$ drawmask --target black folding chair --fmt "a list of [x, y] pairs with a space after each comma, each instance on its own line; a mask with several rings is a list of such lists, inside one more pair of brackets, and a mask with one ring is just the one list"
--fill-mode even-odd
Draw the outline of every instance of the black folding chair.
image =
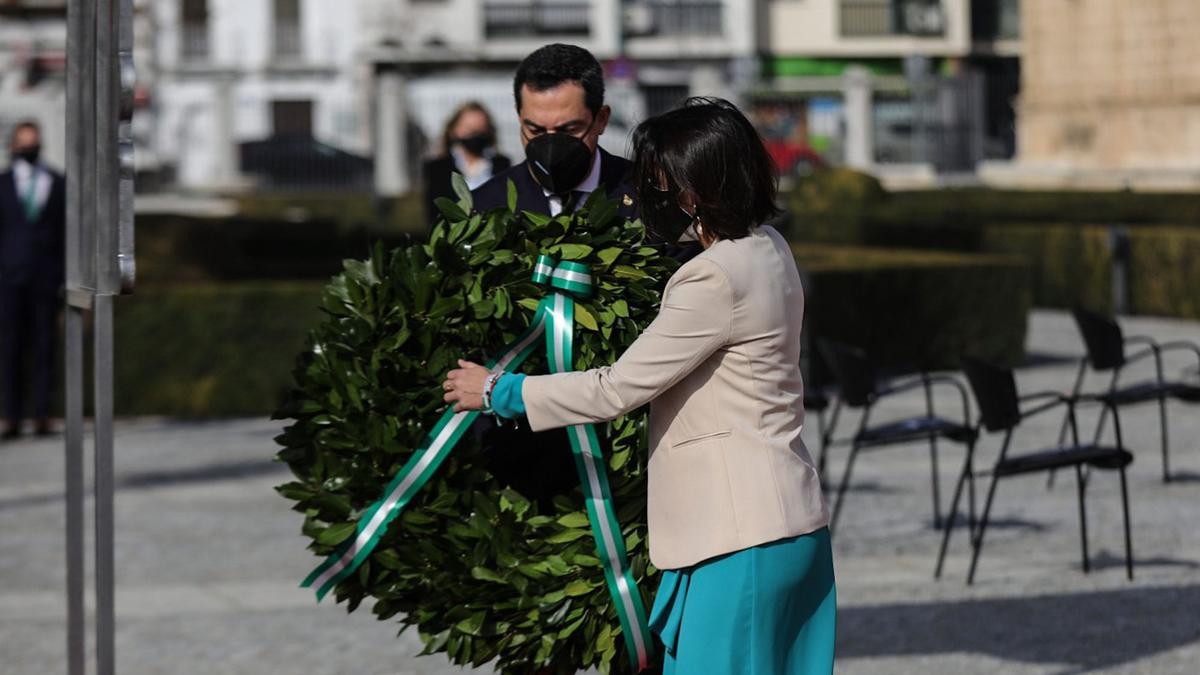
[[840, 401], [837, 400], [832, 382], [833, 378], [829, 368], [816, 349], [808, 349], [802, 358], [807, 366], [804, 370], [804, 406], [806, 413], [816, 413], [816, 423], [819, 442], [818, 455], [818, 471], [820, 479], [824, 484], [824, 470], [827, 448], [836, 428], [840, 411]]
[[[833, 426], [827, 426], [826, 414], [831, 404], [830, 398], [824, 390], [816, 388], [809, 388], [806, 384], [803, 400], [806, 415], [815, 413], [818, 437], [820, 442], [819, 455], [821, 459], [818, 463], [822, 464], [828, 441], [828, 434], [833, 433]], [[836, 425], [836, 417], [832, 422]]]
[[[1106, 425], [1110, 409], [1116, 422], [1117, 409], [1130, 405], [1157, 401], [1159, 406], [1163, 481], [1170, 482], [1167, 400], [1172, 399], [1189, 403], [1200, 403], [1200, 385], [1164, 378], [1163, 352], [1184, 350], [1194, 352], [1200, 364], [1200, 346], [1190, 342], [1176, 341], [1160, 344], [1151, 338], [1143, 336], [1124, 337], [1119, 324], [1108, 316], [1077, 308], [1073, 314], [1086, 346], [1087, 356], [1081, 361], [1073, 392], [1074, 397], [1080, 396], [1085, 374], [1089, 365], [1097, 372], [1112, 371], [1108, 390], [1094, 396], [1107, 405], [1100, 412], [1093, 443], [1098, 443]], [[1155, 379], [1118, 387], [1121, 374], [1129, 363], [1151, 357], [1155, 360]], [[1130, 345], [1146, 345], [1144, 349], [1127, 356], [1125, 348]], [[1067, 424], [1065, 419], [1059, 442], [1065, 437]]]
[[[1100, 446], [1094, 443], [1084, 444], [1079, 443], [1075, 412], [1077, 400], [1054, 391], [1018, 396], [1012, 371], [967, 358], [964, 368], [980, 409], [980, 425], [990, 432], [1004, 432], [1004, 437], [998, 458], [991, 471], [991, 481], [981, 519], [977, 527], [974, 521], [974, 492], [972, 488], [968, 530], [973, 548], [967, 583], [973, 582], [999, 478], [1071, 467], [1076, 471], [1083, 569], [1087, 573], [1090, 569], [1087, 535], [1085, 496], [1088, 480], [1083, 471], [1084, 466], [1119, 470], [1123, 510], [1127, 576], [1133, 579], [1133, 560], [1125, 468], [1133, 461], [1133, 455], [1123, 447], [1119, 420], [1115, 423], [1117, 446]], [[1015, 429], [1026, 419], [1054, 409], [1065, 405], [1072, 444], [1015, 455], [1010, 454], [1010, 445]], [[973, 447], [970, 447], [954, 492], [935, 571], [935, 578], [940, 577], [964, 484], [974, 481]], [[1049, 399], [1045, 402], [1022, 411], [1021, 402]], [[1112, 408], [1111, 402], [1093, 398], [1089, 400]]]
[[[842, 406], [862, 409], [858, 430], [848, 441], [851, 447], [844, 473], [835, 498], [829, 529], [835, 531], [856, 458], [861, 450], [928, 440], [930, 447], [934, 527], [941, 527], [939, 476], [937, 460], [937, 440], [941, 438], [972, 446], [977, 435], [976, 429], [971, 426], [969, 400], [965, 387], [953, 377], [932, 375], [925, 373], [909, 380], [880, 385], [874, 368], [863, 350], [848, 345], [822, 340], [820, 346], [826, 360], [835, 375], [838, 394], [833, 414], [834, 422]], [[873, 407], [882, 399], [916, 389], [924, 389], [927, 415], [895, 420], [869, 427]], [[937, 416], [933, 404], [932, 390], [935, 385], [953, 386], [961, 395], [963, 410], [962, 422], [957, 422]], [[818, 468], [822, 472], [827, 456], [823, 448]], [[835, 442], [829, 437], [824, 444], [826, 448]]]

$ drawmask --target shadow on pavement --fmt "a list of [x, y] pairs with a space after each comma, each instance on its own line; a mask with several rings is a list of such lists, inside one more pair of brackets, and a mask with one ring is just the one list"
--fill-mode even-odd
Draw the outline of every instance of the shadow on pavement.
[[[117, 479], [117, 489], [145, 489], [175, 485], [195, 484], [208, 482], [249, 478], [273, 474], [287, 475], [286, 465], [267, 459], [257, 459], [244, 461], [217, 464], [173, 470], [161, 470], [131, 473]], [[48, 503], [60, 502], [65, 498], [61, 490], [39, 494], [34, 494], [4, 499], [0, 499], [0, 510], [41, 505]]]
[[839, 610], [837, 652], [839, 658], [895, 657], [959, 653], [984, 655], [1025, 665], [1061, 666], [1064, 673], [1077, 673], [1129, 664], [1200, 640], [1200, 585], [1138, 588], [1132, 585], [1127, 589], [1030, 597], [851, 607]]

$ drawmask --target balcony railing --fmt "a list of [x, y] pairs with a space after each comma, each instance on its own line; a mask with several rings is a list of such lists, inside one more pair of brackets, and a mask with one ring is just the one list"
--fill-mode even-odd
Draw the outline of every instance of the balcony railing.
[[484, 7], [485, 35], [489, 38], [503, 38], [549, 36], [586, 36], [590, 34], [590, 2], [523, 2], [507, 1], [503, 2], [488, 2]]
[[1020, 39], [1020, 23], [1019, 0], [972, 0], [972, 34], [974, 39], [987, 41]]
[[181, 54], [184, 60], [194, 61], [209, 58], [209, 28], [207, 23], [186, 23], [182, 26], [181, 37]]
[[301, 24], [297, 21], [277, 21], [274, 26], [273, 35], [273, 53], [276, 58], [293, 59], [301, 57], [303, 52]]
[[945, 32], [945, 13], [940, 0], [841, 0], [839, 13], [841, 34], [846, 37], [885, 37], [902, 35], [932, 37], [942, 36]]
[[652, 18], [651, 34], [665, 36], [717, 36], [722, 34], [723, 3], [712, 1], [680, 0], [657, 0], [647, 4]]

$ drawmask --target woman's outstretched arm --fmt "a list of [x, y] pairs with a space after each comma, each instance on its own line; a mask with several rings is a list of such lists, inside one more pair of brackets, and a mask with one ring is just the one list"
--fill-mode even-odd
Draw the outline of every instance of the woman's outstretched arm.
[[[658, 316], [613, 365], [580, 372], [524, 377], [509, 375], [501, 377], [494, 390], [506, 404], [498, 412], [507, 416], [523, 411], [535, 431], [584, 423], [606, 421], [627, 413], [645, 404], [679, 381], [728, 341], [732, 322], [732, 293], [728, 279], [720, 265], [705, 259], [696, 259], [678, 271], [667, 289]], [[458, 410], [478, 409], [487, 371], [474, 363], [460, 362], [461, 368], [448, 374], [446, 401], [455, 403]]]
[[679, 270], [666, 293], [658, 316], [612, 366], [577, 372], [524, 378], [521, 390], [526, 414], [533, 431], [610, 420], [642, 406], [678, 382], [729, 340], [732, 316], [732, 294], [728, 280], [722, 268], [712, 261], [698, 258]]

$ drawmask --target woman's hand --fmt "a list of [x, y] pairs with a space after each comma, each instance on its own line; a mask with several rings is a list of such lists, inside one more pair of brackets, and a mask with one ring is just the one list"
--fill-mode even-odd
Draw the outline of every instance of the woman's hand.
[[491, 372], [483, 366], [461, 359], [457, 362], [460, 368], [449, 372], [443, 386], [445, 392], [444, 399], [447, 403], [453, 403], [455, 412], [482, 410], [483, 406], [482, 395], [485, 381]]

